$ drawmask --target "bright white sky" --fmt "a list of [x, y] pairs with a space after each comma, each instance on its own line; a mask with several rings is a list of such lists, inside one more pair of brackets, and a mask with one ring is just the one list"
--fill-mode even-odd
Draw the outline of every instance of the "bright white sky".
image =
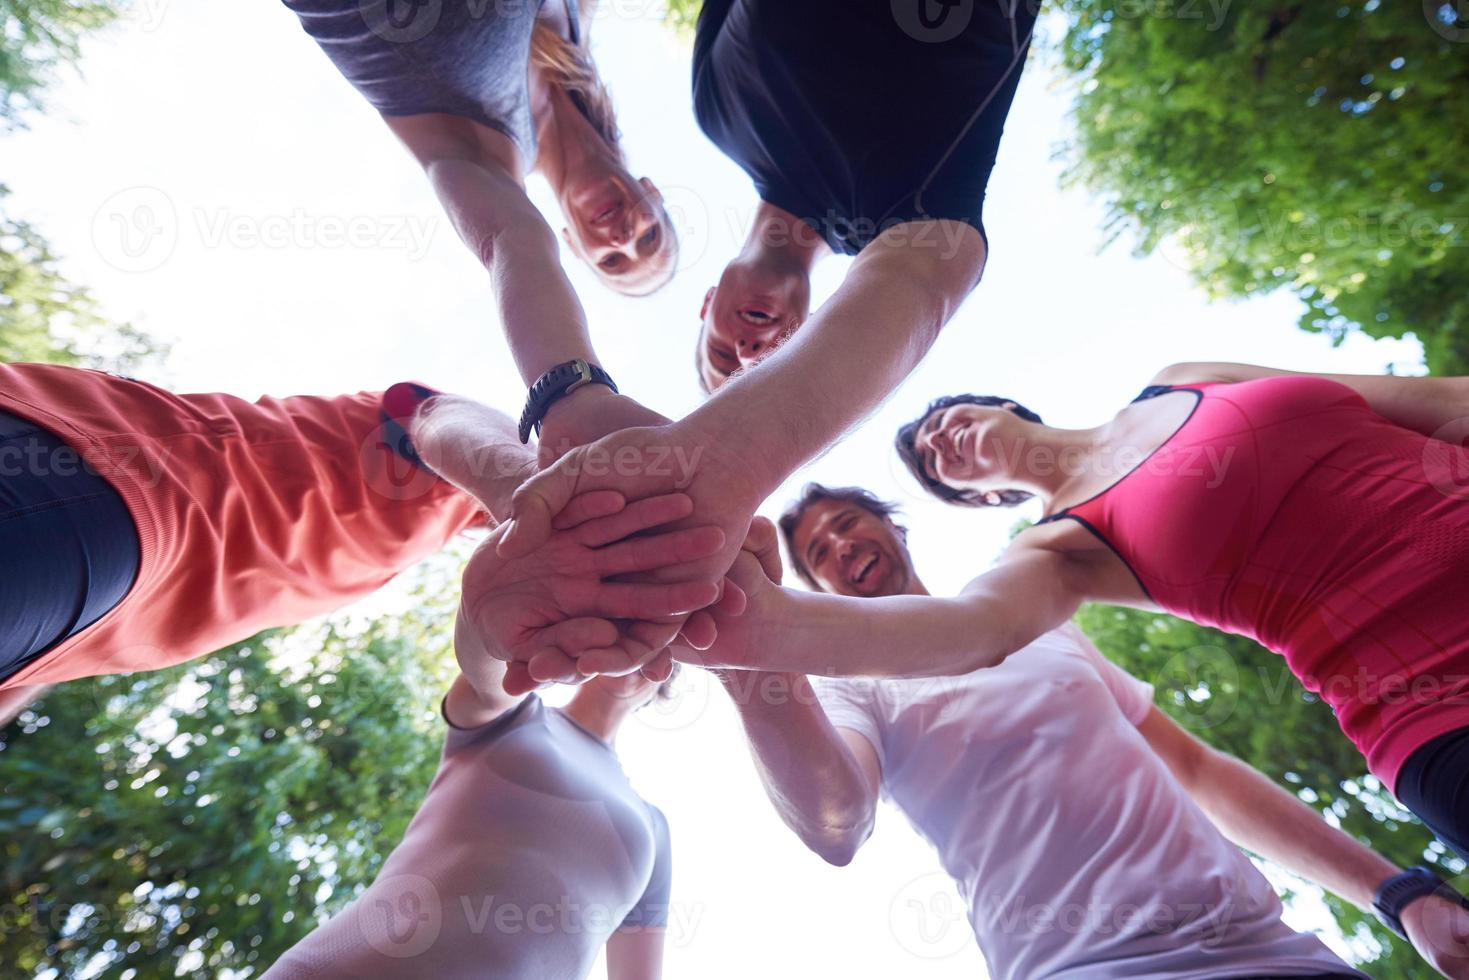
[[[13, 189], [12, 208], [48, 234], [72, 278], [92, 286], [110, 312], [176, 344], [159, 380], [179, 390], [224, 390], [249, 397], [373, 389], [413, 377], [517, 413], [524, 393], [501, 337], [486, 276], [454, 236], [416, 166], [279, 3], [217, 5], [140, 0], [128, 21], [85, 47], [82, 79], [68, 78], [55, 90], [50, 115], [5, 141], [5, 180]], [[1020, 88], [986, 207], [992, 252], [984, 283], [947, 329], [937, 348], [877, 416], [791, 480], [764, 508], [773, 517], [806, 479], [860, 484], [903, 504], [919, 573], [936, 592], [956, 590], [998, 554], [1017, 515], [964, 514], [921, 497], [890, 449], [892, 433], [933, 396], [966, 390], [1020, 399], [1058, 425], [1094, 425], [1132, 397], [1158, 368], [1177, 360], [1234, 360], [1301, 369], [1368, 373], [1420, 361], [1417, 344], [1353, 338], [1340, 348], [1294, 328], [1299, 304], [1287, 296], [1212, 306], [1165, 255], [1136, 260], [1127, 241], [1099, 255], [1101, 208], [1084, 194], [1060, 191], [1053, 149], [1065, 136], [1068, 99], [1044, 64], [1032, 64]], [[621, 740], [625, 766], [646, 796], [666, 810], [674, 830], [677, 871], [667, 975], [717, 980], [755, 975], [954, 979], [986, 976], [954, 892], [929, 850], [891, 809], [851, 868], [829, 869], [783, 828], [762, 795], [724, 695], [695, 675], [672, 713], [633, 723]], [[627, 392], [667, 415], [680, 416], [699, 404], [692, 352], [701, 297], [738, 245], [756, 198], [746, 177], [699, 134], [689, 106], [689, 44], [660, 25], [658, 0], [609, 0], [593, 31], [599, 60], [616, 96], [633, 168], [660, 183], [683, 228], [685, 266], [671, 288], [643, 301], [613, 296], [571, 264], [604, 363]], [[846, 260], [832, 259], [817, 272], [817, 303], [839, 284]], [[532, 189], [558, 228], [561, 221], [543, 184]]]

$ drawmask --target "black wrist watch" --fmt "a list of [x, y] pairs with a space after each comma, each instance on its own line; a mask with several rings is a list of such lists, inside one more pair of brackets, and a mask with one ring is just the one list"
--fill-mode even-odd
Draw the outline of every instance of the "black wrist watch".
[[1428, 867], [1416, 866], [1388, 879], [1379, 886], [1373, 904], [1373, 910], [1379, 920], [1401, 938], [1409, 939], [1401, 921], [1401, 912], [1415, 901], [1426, 896], [1435, 894], [1469, 909], [1469, 902]]
[[609, 375], [598, 366], [579, 358], [555, 366], [540, 377], [530, 388], [526, 405], [519, 422], [519, 436], [522, 444], [528, 443], [532, 428], [539, 436], [542, 421], [550, 407], [557, 401], [579, 388], [589, 384], [603, 384], [617, 394], [618, 388]]

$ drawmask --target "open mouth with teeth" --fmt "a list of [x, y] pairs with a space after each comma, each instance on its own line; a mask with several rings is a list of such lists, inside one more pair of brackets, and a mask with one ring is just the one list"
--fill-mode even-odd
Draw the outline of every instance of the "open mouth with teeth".
[[850, 574], [851, 581], [855, 584], [862, 585], [866, 584], [869, 577], [878, 564], [879, 556], [875, 551], [857, 561]]

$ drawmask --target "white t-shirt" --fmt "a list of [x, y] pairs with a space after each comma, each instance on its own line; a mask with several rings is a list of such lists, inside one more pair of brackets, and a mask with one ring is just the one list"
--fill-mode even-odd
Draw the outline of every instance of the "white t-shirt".
[[854, 730], [871, 742], [881, 762], [883, 792], [936, 849], [967, 903], [969, 918], [994, 980], [1218, 980], [1235, 977], [1357, 975], [1312, 935], [1294, 932], [1280, 920], [1282, 905], [1266, 878], [1209, 821], [1136, 729], [1152, 707], [1152, 688], [1113, 665], [1072, 625], [1049, 633], [998, 667], [955, 678], [895, 680], [812, 679], [834, 726]]

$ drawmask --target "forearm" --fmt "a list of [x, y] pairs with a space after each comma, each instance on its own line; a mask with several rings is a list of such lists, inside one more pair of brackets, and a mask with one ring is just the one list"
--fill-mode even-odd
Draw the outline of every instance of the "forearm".
[[757, 633], [739, 655], [753, 661], [732, 666], [827, 676], [904, 677], [956, 676], [996, 665], [1046, 632], [1068, 622], [1084, 596], [1065, 556], [1047, 552], [1025, 552], [1007, 560], [969, 584], [959, 597], [907, 596], [856, 598], [784, 590], [771, 594], [769, 608], [755, 613]]
[[510, 512], [510, 499], [517, 487], [536, 471], [536, 459], [533, 449], [520, 444], [515, 424], [504, 414], [468, 398], [441, 394], [428, 399], [419, 407], [410, 424], [410, 436], [414, 446], [426, 465], [441, 477], [479, 499], [497, 520]]
[[836, 733], [805, 675], [733, 671], [719, 675], [738, 711], [759, 774], [770, 799], [782, 819], [808, 847], [832, 863], [845, 864], [871, 832], [875, 802], [855, 759]]
[[1207, 752], [1192, 786], [1192, 796], [1224, 834], [1235, 843], [1365, 909], [1370, 908], [1376, 888], [1400, 868], [1340, 830], [1325, 823], [1320, 814], [1238, 759], [1212, 750]]
[[556, 236], [518, 181], [488, 165], [461, 159], [443, 159], [426, 164], [427, 173], [457, 232], [489, 272], [506, 338], [523, 380], [528, 386], [555, 365], [578, 357], [597, 363], [582, 306], [562, 266]]
[[765, 670], [833, 677], [867, 677], [906, 678], [959, 675], [1000, 663], [1010, 652], [1006, 631], [999, 616], [986, 616], [983, 609], [964, 599], [917, 596], [854, 598], [785, 590], [786, 614], [780, 618], [780, 625], [744, 666]]
[[982, 243], [977, 257], [968, 254], [954, 266], [942, 266], [944, 259], [936, 252], [928, 268], [926, 254], [889, 246], [880, 239], [857, 258], [837, 293], [817, 310], [781, 349], [753, 369], [731, 380], [691, 416], [717, 437], [741, 449], [767, 493], [877, 408], [916, 368], [976, 281], [983, 262]]

